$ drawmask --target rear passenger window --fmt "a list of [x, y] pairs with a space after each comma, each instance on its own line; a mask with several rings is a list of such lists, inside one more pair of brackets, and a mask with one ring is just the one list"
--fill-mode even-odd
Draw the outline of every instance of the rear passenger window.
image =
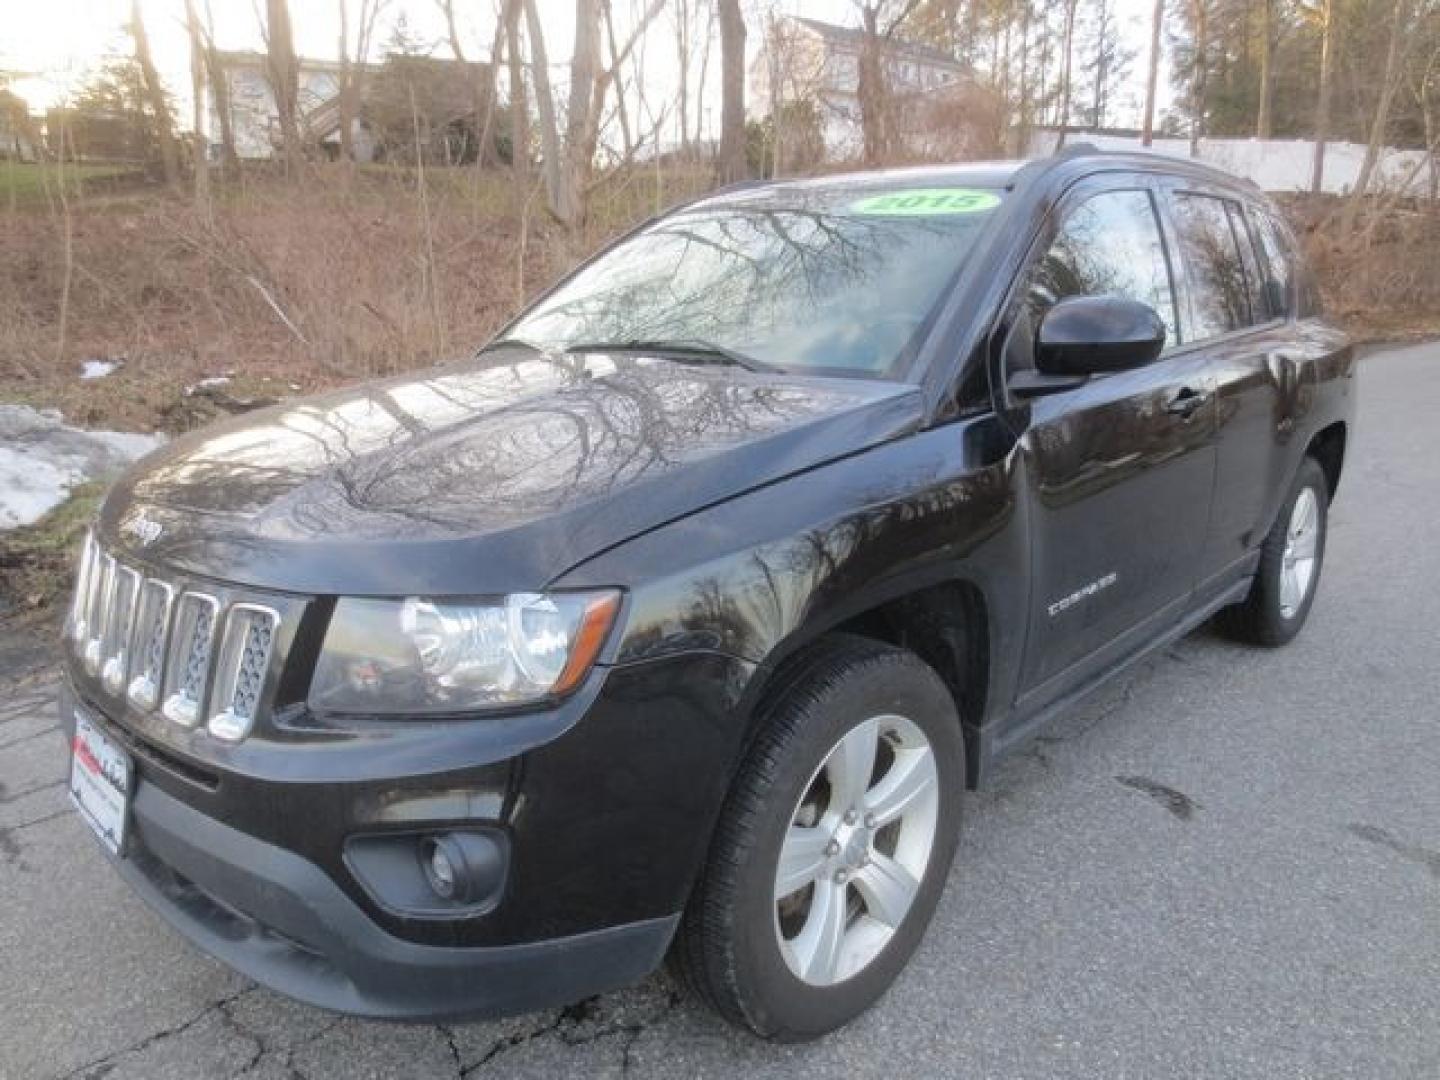
[[1207, 196], [1182, 194], [1174, 197], [1175, 216], [1181, 253], [1191, 291], [1194, 324], [1190, 328], [1189, 341], [1199, 341], [1251, 325], [1249, 294], [1240, 248], [1227, 211], [1228, 200]]
[[1156, 309], [1166, 328], [1168, 345], [1179, 341], [1174, 292], [1162, 238], [1150, 194], [1136, 190], [1099, 193], [1070, 210], [1049, 248], [1031, 274], [1028, 297], [1032, 325], [1038, 327], [1041, 316], [1060, 299], [1080, 295], [1113, 295], [1141, 301]]

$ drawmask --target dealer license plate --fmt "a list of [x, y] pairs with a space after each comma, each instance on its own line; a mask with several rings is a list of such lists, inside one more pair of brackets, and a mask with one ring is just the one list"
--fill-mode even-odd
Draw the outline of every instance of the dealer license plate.
[[72, 765], [69, 784], [70, 797], [82, 816], [112, 853], [119, 855], [124, 845], [133, 772], [131, 758], [78, 709], [75, 713], [75, 732], [72, 744]]

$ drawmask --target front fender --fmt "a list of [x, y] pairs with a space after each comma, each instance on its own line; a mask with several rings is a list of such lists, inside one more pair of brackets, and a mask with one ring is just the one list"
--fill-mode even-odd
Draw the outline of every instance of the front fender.
[[767, 676], [784, 658], [825, 632], [880, 604], [943, 582], [964, 581], [982, 591], [989, 617], [990, 688], [1011, 688], [1028, 605], [1027, 545], [1010, 438], [994, 416], [986, 415], [904, 437], [770, 485], [692, 515], [619, 546], [573, 569], [554, 583], [554, 588], [624, 587], [629, 593], [624, 630], [607, 648], [604, 661], [622, 666], [683, 652], [720, 652], [757, 665], [742, 707], [752, 706]]

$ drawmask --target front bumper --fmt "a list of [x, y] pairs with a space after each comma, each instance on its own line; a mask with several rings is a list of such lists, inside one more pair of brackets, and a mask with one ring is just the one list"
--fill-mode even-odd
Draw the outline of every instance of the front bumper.
[[[536, 724], [486, 722], [432, 730], [425, 755], [383, 742], [365, 749], [354, 740], [289, 746], [256, 740], [266, 771], [238, 769], [199, 737], [183, 745], [161, 743], [128, 715], [118, 721], [80, 685], [62, 695], [62, 719], [72, 728], [75, 701], [133, 756], [136, 776], [127, 851], [116, 867], [150, 905], [194, 944], [258, 982], [313, 1005], [353, 1014], [403, 1019], [498, 1015], [560, 1005], [636, 981], [660, 963], [708, 844], [741, 737], [730, 712], [750, 666], [707, 653], [638, 664], [605, 672], [594, 694], [568, 704], [577, 714], [535, 719]], [[462, 919], [416, 919], [379, 906], [350, 872], [341, 850], [347, 836], [479, 825], [505, 831], [511, 856], [504, 894], [495, 908]], [[537, 743], [537, 724], [554, 724]]]
[[679, 916], [651, 919], [568, 937], [511, 946], [449, 947], [411, 943], [383, 931], [316, 866], [288, 851], [249, 836], [197, 812], [151, 784], [140, 783], [134, 796], [131, 847], [117, 868], [150, 906], [198, 947], [257, 982], [309, 1004], [350, 1014], [395, 1019], [431, 1019], [508, 1014], [564, 1004], [637, 981], [659, 964]]

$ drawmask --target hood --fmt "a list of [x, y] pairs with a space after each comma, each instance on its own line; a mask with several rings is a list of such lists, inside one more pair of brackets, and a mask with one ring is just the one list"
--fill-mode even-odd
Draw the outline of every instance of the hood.
[[704, 507], [915, 428], [922, 417], [919, 391], [907, 383], [750, 373], [735, 367], [685, 365], [655, 357], [593, 355], [544, 357], [513, 352], [275, 407], [198, 431], [149, 456], [118, 483], [102, 511], [101, 530], [108, 544], [139, 560], [242, 584], [297, 592], [369, 595], [493, 593], [539, 589], [568, 569], [604, 549]]

